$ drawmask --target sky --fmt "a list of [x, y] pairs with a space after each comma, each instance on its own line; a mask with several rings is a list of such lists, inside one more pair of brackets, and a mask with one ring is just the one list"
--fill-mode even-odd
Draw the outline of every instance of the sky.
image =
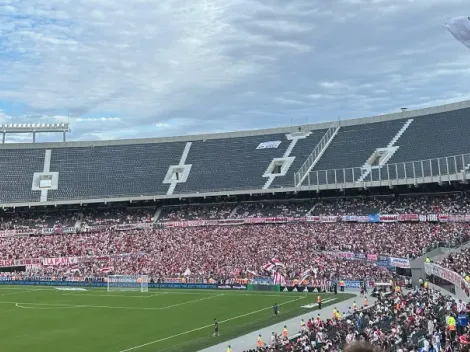
[[[72, 130], [68, 140], [98, 140], [182, 135], [275, 127], [369, 116], [398, 111], [401, 107], [420, 108], [470, 99], [470, 51], [455, 39], [442, 25], [449, 17], [470, 15], [469, 0], [142, 0], [0, 0], [0, 123], [47, 123], [70, 122]], [[31, 136], [12, 136], [8, 141], [28, 141]], [[60, 140], [61, 136], [46, 135], [38, 140]]]

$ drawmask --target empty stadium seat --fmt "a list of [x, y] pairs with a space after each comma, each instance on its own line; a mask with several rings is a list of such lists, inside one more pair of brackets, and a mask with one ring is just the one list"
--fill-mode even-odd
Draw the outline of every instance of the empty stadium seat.
[[399, 148], [389, 161], [391, 163], [415, 160], [420, 160], [464, 154], [470, 152], [470, 140], [468, 137], [468, 131], [470, 131], [470, 108], [462, 109], [416, 117], [405, 132], [400, 138], [396, 144]]
[[[244, 189], [261, 189], [267, 180], [262, 176], [273, 158], [282, 157], [289, 144], [285, 134], [273, 134], [269, 135], [216, 139], [193, 142], [185, 164], [192, 164], [192, 168], [186, 183], [181, 183], [177, 185], [174, 193], [189, 193]], [[261, 142], [282, 141], [278, 148], [256, 149]]]
[[45, 153], [44, 149], [0, 149], [0, 203], [37, 202], [40, 200], [40, 191], [31, 191], [32, 186], [33, 176], [35, 172], [42, 172], [44, 168], [44, 157]]
[[147, 144], [122, 145], [53, 149], [51, 159], [51, 171], [59, 171], [59, 190], [49, 191], [49, 200], [98, 198], [166, 194], [169, 185], [162, 183], [170, 165], [178, 164], [186, 143], [157, 143]]

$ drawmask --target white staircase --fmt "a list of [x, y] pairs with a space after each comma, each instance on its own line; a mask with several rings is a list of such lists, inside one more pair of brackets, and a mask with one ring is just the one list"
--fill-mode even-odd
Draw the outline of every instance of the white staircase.
[[301, 186], [303, 182], [309, 173], [320, 159], [330, 144], [337, 134], [340, 128], [340, 122], [336, 121], [332, 123], [332, 124], [320, 141], [306, 160], [300, 168], [294, 175], [295, 185], [297, 187]]
[[75, 223], [74, 227], [76, 228], [80, 228], [81, 226], [82, 221], [83, 217], [83, 212], [81, 212], [78, 214], [78, 218]]
[[389, 148], [393, 147], [398, 140], [408, 128], [414, 120], [412, 119], [408, 119], [406, 122], [394, 137], [387, 146]]
[[300, 132], [296, 133], [290, 133], [286, 135], [287, 140], [291, 140], [288, 147], [281, 158], [277, 159], [276, 158], [271, 161], [271, 163], [277, 160], [284, 159], [285, 163], [285, 168], [283, 165], [283, 170], [282, 174], [268, 174], [266, 173], [262, 176], [268, 178], [263, 187], [263, 189], [268, 189], [271, 185], [275, 178], [279, 176], [283, 176], [287, 173], [295, 158], [295, 156], [290, 156], [291, 153], [299, 140], [307, 138], [311, 135], [311, 132]]
[[[377, 166], [379, 169], [389, 161], [399, 147], [394, 145], [408, 128], [414, 120], [412, 119], [408, 119], [401, 128], [392, 139], [385, 149], [389, 150], [380, 161], [380, 165]], [[357, 182], [363, 182], [370, 173], [372, 169], [371, 165], [366, 162], [363, 166], [363, 171], [362, 175], [358, 178]]]
[[229, 215], [228, 219], [229, 218], [233, 218], [237, 211], [239, 206], [239, 204], [236, 204], [236, 205], [233, 209]]
[[306, 216], [310, 216], [315, 209], [318, 204], [319, 203], [315, 203], [312, 207], [305, 215]]
[[[187, 142], [184, 149], [179, 162], [178, 166], [185, 167], [189, 166], [185, 164], [190, 150], [192, 145], [192, 142]], [[167, 195], [172, 195], [174, 192], [177, 185], [180, 181], [176, 180], [172, 180], [170, 183], [167, 193]], [[190, 168], [187, 172], [189, 173]]]
[[151, 222], [155, 223], [157, 222], [161, 214], [163, 208], [162, 207], [158, 207], [153, 216], [153, 221]]

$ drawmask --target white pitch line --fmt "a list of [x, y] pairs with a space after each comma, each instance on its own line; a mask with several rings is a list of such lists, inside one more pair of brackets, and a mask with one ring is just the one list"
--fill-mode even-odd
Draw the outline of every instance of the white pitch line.
[[[16, 304], [16, 306], [22, 305], [29, 306], [30, 309], [34, 309], [34, 306], [41, 307], [37, 309], [48, 309], [46, 307], [55, 308], [95, 308], [112, 309], [135, 310], [152, 310], [156, 311], [159, 310], [163, 310], [197, 302], [210, 299], [221, 296], [224, 294], [214, 295], [209, 297], [205, 297], [201, 299], [188, 301], [173, 305], [162, 307], [133, 307], [113, 306], [87, 305], [60, 304], [36, 303], [12, 302], [0, 302], [0, 304]], [[46, 308], [41, 308], [45, 306]]]
[[[153, 341], [140, 345], [136, 346], [123, 350], [118, 352], [126, 352], [134, 350], [151, 345], [157, 343], [162, 342], [174, 338], [194, 332], [202, 330], [213, 326], [213, 324], [212, 324], [186, 331], [178, 334], [173, 335], [168, 337]], [[272, 306], [264, 308], [254, 311], [241, 315], [227, 319], [219, 322], [219, 324], [224, 323], [257, 313], [267, 310], [272, 309]], [[281, 302], [278, 306], [287, 304], [292, 303], [301, 299], [305, 299], [305, 297], [298, 297], [298, 298], [282, 303]]]
[[[40, 307], [28, 306], [28, 304], [25, 304], [16, 303], [15, 306], [15, 307], [25, 309], [43, 310], [60, 309], [72, 309], [83, 308], [79, 306], [69, 306], [45, 307]], [[33, 304], [29, 304], [30, 305], [35, 305]]]
[[19, 294], [24, 293], [28, 293], [38, 291], [45, 290], [43, 289], [37, 289], [33, 290], [24, 290], [16, 292], [7, 293], [3, 294], [0, 294], [0, 296], [7, 296]]
[[217, 297], [224, 296], [224, 294], [217, 294], [219, 295], [210, 296], [195, 300], [187, 301], [180, 303], [168, 306], [161, 308], [161, 310], [166, 309], [172, 308], [184, 305], [193, 303], [198, 302], [205, 300], [212, 299]]
[[62, 304], [52, 304], [42, 303], [20, 302], [8, 302], [2, 301], [0, 304], [6, 304], [25, 305], [30, 306], [31, 310], [35, 306], [40, 308], [36, 309], [47, 309], [48, 306], [50, 309], [57, 308], [94, 308], [111, 309], [134, 310], [160, 310], [164, 308], [152, 307], [134, 307], [112, 306], [90, 305], [84, 305]]
[[167, 292], [161, 292], [163, 293], [158, 293], [150, 295], [138, 295], [140, 296], [134, 295], [128, 295], [108, 294], [103, 294], [83, 293], [64, 293], [61, 295], [68, 296], [84, 296], [105, 297], [110, 297], [131, 298], [146, 298], [168, 294]]
[[[104, 294], [87, 292], [79, 293], [65, 293], [61, 295], [74, 296], [93, 296], [97, 297], [101, 296], [106, 297], [124, 297], [145, 298], [167, 294], [178, 295], [186, 295], [213, 296], [215, 291], [216, 290], [211, 290], [203, 292], [180, 292], [175, 289], [175, 291], [161, 291], [157, 293], [150, 295], [126, 295], [110, 294], [102, 293]], [[278, 294], [254, 293], [247, 293], [239, 291], [236, 293], [228, 291], [224, 291], [224, 296], [236, 296], [240, 297], [247, 296], [270, 297], [284, 297], [287, 295], [297, 295], [296, 293], [288, 292], [279, 292]], [[300, 297], [301, 292], [297, 293]], [[219, 289], [217, 292], [221, 292]]]

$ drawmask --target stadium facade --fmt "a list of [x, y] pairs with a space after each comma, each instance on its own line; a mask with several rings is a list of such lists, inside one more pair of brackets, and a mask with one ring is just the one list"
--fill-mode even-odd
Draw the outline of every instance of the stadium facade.
[[240, 132], [165, 138], [83, 142], [20, 144], [0, 144], [0, 206], [7, 207], [149, 201], [176, 199], [275, 194], [335, 190], [408, 187], [431, 184], [466, 183], [470, 176], [470, 101], [380, 116], [291, 127]]

